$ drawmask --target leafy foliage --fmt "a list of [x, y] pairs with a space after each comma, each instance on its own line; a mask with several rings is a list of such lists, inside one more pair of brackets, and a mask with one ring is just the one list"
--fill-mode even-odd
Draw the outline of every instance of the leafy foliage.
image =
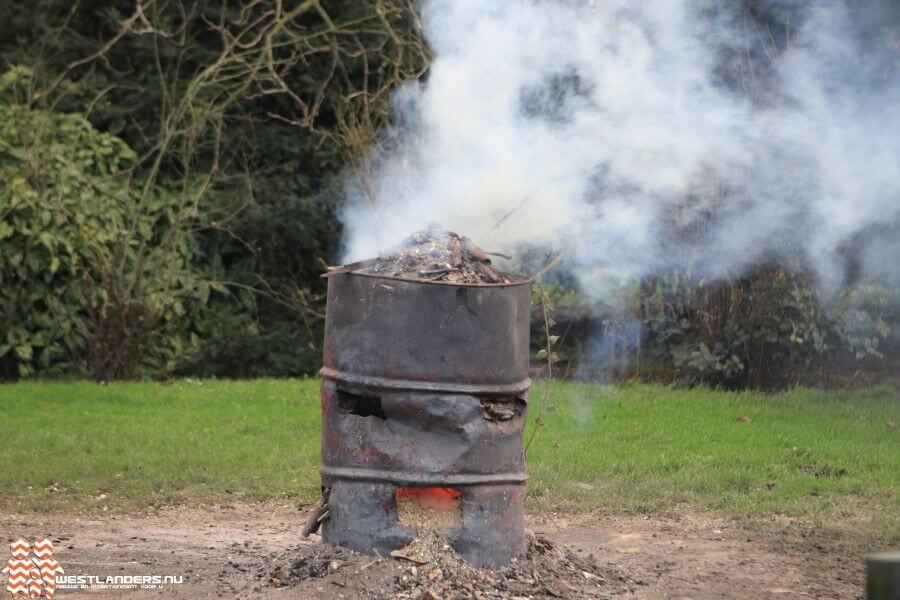
[[[544, 285], [544, 293], [552, 300], [555, 322], [548, 338], [540, 310], [532, 313], [532, 352], [545, 347], [548, 339], [553, 341], [553, 356], [560, 364], [553, 371], [563, 376], [605, 381], [631, 378], [730, 388], [776, 389], [799, 384], [844, 385], [864, 371], [861, 382], [890, 380], [890, 358], [899, 346], [897, 328], [900, 293], [886, 285], [862, 284], [850, 287], [824, 305], [814, 281], [809, 276], [772, 265], [761, 264], [731, 281], [711, 281], [674, 270], [631, 285], [620, 285], [615, 293], [608, 294], [609, 303], [593, 301], [581, 294], [573, 281]], [[543, 351], [537, 364], [543, 363], [548, 351]]]
[[[778, 387], [796, 383], [819, 358], [849, 351], [858, 359], [877, 354], [879, 339], [888, 329], [879, 332], [863, 328], [850, 330], [834, 311], [822, 307], [812, 282], [805, 276], [784, 269], [762, 265], [734, 281], [725, 283], [697, 281], [685, 274], [675, 273], [647, 282], [642, 286], [641, 311], [647, 330], [648, 345], [654, 350], [657, 360], [669, 362], [684, 383], [704, 383], [729, 387]], [[863, 309], [855, 308], [845, 311], [859, 322], [866, 322], [870, 317]]]
[[192, 264], [198, 251], [191, 237], [179, 235], [178, 221], [189, 218], [191, 210], [176, 194], [158, 185], [142, 190], [134, 185], [130, 169], [137, 156], [120, 138], [97, 131], [82, 114], [45, 111], [20, 100], [31, 76], [27, 69], [17, 68], [4, 73], [0, 81], [0, 287], [0, 300], [5, 308], [0, 325], [0, 359], [5, 378], [27, 376], [38, 371], [49, 374], [87, 374], [100, 379], [134, 376], [143, 368], [170, 370], [182, 351], [181, 320], [187, 305], [209, 293]]
[[[0, 3], [0, 61], [30, 66], [26, 104], [51, 114], [78, 114], [96, 130], [108, 132], [131, 149], [125, 181], [133, 188], [119, 198], [125, 206], [139, 197], [179, 198], [174, 214], [157, 224], [169, 233], [142, 231], [140, 269], [151, 269], [175, 241], [181, 261], [161, 263], [170, 270], [207, 274], [209, 282], [192, 282], [188, 275], [172, 275], [173, 285], [197, 292], [193, 302], [172, 299], [138, 309], [133, 286], [112, 283], [131, 273], [127, 258], [109, 264], [101, 287], [126, 291], [118, 312], [99, 311], [92, 340], [105, 340], [96, 354], [111, 353], [115, 341], [134, 348], [148, 374], [165, 375], [173, 369], [212, 375], [306, 374], [318, 363], [322, 305], [321, 263], [336, 256], [340, 231], [335, 214], [339, 174], [346, 165], [363, 170], [359, 157], [375, 140], [388, 115], [390, 90], [397, 83], [420, 74], [427, 63], [427, 50], [419, 35], [416, 14], [408, 0], [383, 0], [283, 3], [279, 1], [206, 3], [194, 0], [122, 1], [73, 4], [56, 0], [39, 0], [29, 3]], [[123, 329], [126, 322], [157, 322], [162, 318], [180, 323], [180, 335], [169, 337]], [[60, 363], [57, 356], [6, 375], [79, 373], [76, 363]], [[109, 376], [135, 376], [138, 369], [101, 368]]]

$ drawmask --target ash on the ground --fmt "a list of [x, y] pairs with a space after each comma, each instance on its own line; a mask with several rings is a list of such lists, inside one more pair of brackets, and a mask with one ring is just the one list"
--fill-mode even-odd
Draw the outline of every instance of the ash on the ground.
[[423, 281], [442, 281], [467, 284], [478, 283], [506, 283], [520, 279], [497, 270], [489, 256], [509, 257], [500, 253], [486, 253], [470, 239], [455, 232], [443, 230], [439, 225], [433, 224], [428, 228], [412, 234], [399, 245], [381, 252], [377, 258], [365, 260], [338, 267], [331, 267], [326, 275], [348, 272], [356, 272]]
[[328, 544], [319, 544], [298, 549], [299, 551], [290, 551], [283, 554], [295, 554], [294, 559], [286, 562], [277, 561], [274, 567], [266, 573], [268, 582], [280, 587], [292, 586], [304, 581], [325, 576], [330, 572], [338, 571], [344, 565], [357, 562], [361, 555], [345, 548]]
[[396, 598], [425, 600], [474, 598], [508, 600], [530, 598], [609, 598], [627, 593], [632, 589], [631, 581], [616, 568], [601, 568], [540, 536], [527, 533], [525, 553], [504, 566], [496, 568], [476, 568], [465, 561], [434, 531], [424, 533], [403, 548], [385, 556], [372, 557], [327, 544], [300, 547], [292, 553], [285, 552], [269, 561], [275, 564], [263, 575], [267, 583], [279, 587], [308, 585], [313, 580], [352, 590], [360, 598]]

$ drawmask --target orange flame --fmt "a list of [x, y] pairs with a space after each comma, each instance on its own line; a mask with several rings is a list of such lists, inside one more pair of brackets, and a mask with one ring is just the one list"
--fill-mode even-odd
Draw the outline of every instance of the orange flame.
[[453, 510], [457, 505], [457, 499], [461, 496], [461, 492], [457, 489], [446, 487], [398, 487], [396, 490], [396, 502], [407, 502], [414, 501], [424, 508], [428, 508], [440, 510]]

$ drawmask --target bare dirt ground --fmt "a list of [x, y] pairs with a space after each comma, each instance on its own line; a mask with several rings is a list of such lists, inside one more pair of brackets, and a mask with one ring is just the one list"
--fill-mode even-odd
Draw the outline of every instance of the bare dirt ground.
[[[273, 570], [290, 567], [284, 562], [295, 554], [322, 557], [318, 536], [302, 541], [299, 535], [309, 510], [274, 504], [238, 504], [197, 508], [170, 508], [143, 515], [0, 515], [0, 534], [5, 538], [21, 535], [32, 538], [42, 535], [55, 541], [55, 556], [69, 575], [182, 575], [185, 582], [160, 589], [98, 590], [89, 591], [57, 590], [59, 598], [190, 598], [205, 597], [341, 599], [345, 598], [395, 597], [398, 583], [414, 579], [415, 565], [387, 557], [380, 559], [343, 552], [326, 555], [326, 561], [312, 568], [312, 576], [282, 587], [272, 579]], [[762, 526], [745, 526], [731, 520], [698, 515], [660, 518], [579, 516], [543, 514], [529, 516], [529, 528], [558, 547], [569, 548], [582, 560], [596, 568], [600, 576], [585, 574], [596, 593], [589, 596], [644, 599], [659, 598], [857, 598], [863, 595], [862, 557], [841, 555], [840, 547], [819, 536], [811, 525], [772, 522]], [[407, 597], [437, 598], [442, 597], [411, 589]], [[454, 597], [492, 597], [474, 592]]]

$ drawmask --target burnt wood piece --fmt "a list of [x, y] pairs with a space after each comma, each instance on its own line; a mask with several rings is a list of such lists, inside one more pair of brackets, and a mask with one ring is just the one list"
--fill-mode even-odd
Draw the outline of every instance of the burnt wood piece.
[[465, 251], [475, 260], [483, 263], [490, 264], [491, 261], [488, 255], [468, 237], [460, 237], [460, 246]]
[[330, 488], [323, 488], [322, 493], [322, 497], [318, 505], [311, 515], [301, 533], [302, 537], [306, 538], [319, 529], [323, 521], [327, 520], [328, 514], [328, 501], [330, 494]]

